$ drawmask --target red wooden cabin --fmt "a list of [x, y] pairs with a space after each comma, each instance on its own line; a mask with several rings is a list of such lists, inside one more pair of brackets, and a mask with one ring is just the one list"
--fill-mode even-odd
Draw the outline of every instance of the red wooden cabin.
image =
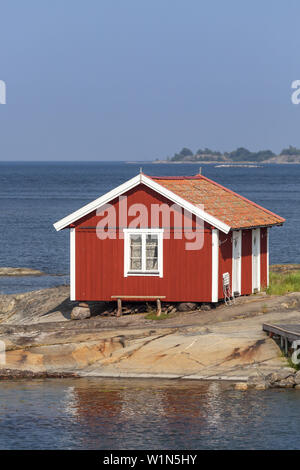
[[[86, 301], [109, 301], [119, 298], [134, 300], [160, 299], [171, 302], [216, 302], [224, 298], [223, 285], [223, 274], [229, 273], [231, 294], [240, 295], [251, 294], [268, 285], [269, 273], [269, 228], [275, 225], [282, 225], [285, 219], [254, 203], [202, 175], [187, 177], [151, 177], [142, 173], [54, 224], [55, 230], [70, 229], [70, 280], [71, 300]], [[187, 227], [185, 234], [182, 227]]]

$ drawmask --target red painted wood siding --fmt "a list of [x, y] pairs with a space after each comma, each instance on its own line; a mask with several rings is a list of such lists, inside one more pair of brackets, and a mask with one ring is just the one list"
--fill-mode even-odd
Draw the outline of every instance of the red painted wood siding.
[[[127, 295], [148, 296], [155, 295], [166, 296], [166, 301], [186, 301], [211, 302], [212, 280], [211, 276], [212, 256], [211, 229], [207, 224], [204, 228], [204, 247], [200, 250], [192, 250], [188, 251], [185, 249], [186, 239], [178, 240], [174, 238], [174, 217], [171, 217], [171, 236], [169, 240], [164, 238], [163, 243], [163, 278], [152, 276], [132, 276], [124, 277], [124, 240], [119, 238], [119, 233], [123, 228], [117, 230], [117, 239], [100, 240], [96, 235], [96, 226], [101, 218], [93, 212], [76, 223], [76, 300], [111, 300], [111, 296], [118, 295]], [[173, 204], [166, 199], [145, 186], [138, 186], [126, 194], [128, 206], [143, 203], [148, 209], [150, 214], [151, 204]], [[142, 228], [151, 226], [151, 219], [142, 224]], [[118, 213], [119, 201], [116, 200], [112, 202]], [[162, 219], [160, 216], [159, 228], [164, 228]], [[116, 226], [119, 227], [119, 217], [117, 217]], [[135, 216], [128, 218], [129, 223]]]
[[261, 282], [261, 289], [263, 289], [268, 286], [267, 285], [267, 228], [261, 228], [260, 233], [260, 248], [261, 252], [260, 256]]
[[232, 279], [232, 233], [231, 231], [227, 234], [220, 232], [219, 233], [219, 277], [218, 282], [219, 280], [218, 294], [219, 292], [219, 299], [224, 298], [223, 291], [223, 281], [222, 274], [228, 272], [230, 275], [230, 279]]
[[242, 254], [241, 277], [241, 294], [243, 295], [252, 294], [252, 230], [242, 230]]

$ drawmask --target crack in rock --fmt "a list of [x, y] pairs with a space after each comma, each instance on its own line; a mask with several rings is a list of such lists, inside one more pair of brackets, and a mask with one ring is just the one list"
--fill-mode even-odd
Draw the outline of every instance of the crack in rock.
[[152, 338], [142, 344], [135, 349], [124, 354], [120, 357], [110, 361], [110, 364], [115, 364], [127, 359], [131, 358], [132, 356], [150, 343], [160, 339], [167, 336], [171, 335], [175, 332], [169, 332], [171, 333], [167, 333], [154, 338]]

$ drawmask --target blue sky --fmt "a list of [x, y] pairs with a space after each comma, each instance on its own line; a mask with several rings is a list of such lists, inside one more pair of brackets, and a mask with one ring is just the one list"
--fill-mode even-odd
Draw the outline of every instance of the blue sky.
[[290, 144], [300, 146], [300, 105], [291, 104], [291, 82], [300, 78], [299, 31], [300, 3], [296, 1], [247, 0], [80, 0], [50, 0], [12, 0], [1, 3], [0, 52], [0, 78], [7, 84], [7, 105], [0, 105], [0, 160], [148, 160], [170, 156], [185, 145], [193, 150], [205, 147], [221, 150], [232, 150], [240, 145], [255, 150], [269, 148], [276, 152]]

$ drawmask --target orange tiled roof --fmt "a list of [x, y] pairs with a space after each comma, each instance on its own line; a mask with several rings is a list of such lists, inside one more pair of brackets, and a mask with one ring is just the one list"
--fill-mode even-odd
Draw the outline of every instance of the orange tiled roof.
[[269, 226], [282, 224], [285, 220], [281, 217], [213, 181], [201, 175], [197, 175], [192, 177], [150, 177], [158, 183], [181, 197], [191, 203], [204, 205], [204, 211], [213, 216], [233, 229], [248, 228], [262, 226]]

